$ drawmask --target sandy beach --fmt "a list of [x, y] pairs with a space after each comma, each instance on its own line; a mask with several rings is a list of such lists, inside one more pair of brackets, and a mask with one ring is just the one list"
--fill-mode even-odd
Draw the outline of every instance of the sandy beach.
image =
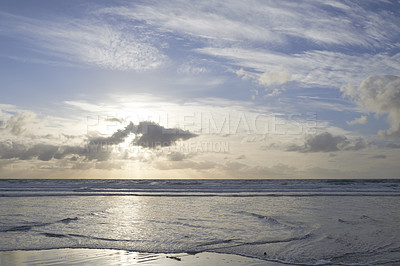
[[136, 264], [145, 265], [182, 266], [221, 265], [227, 265], [238, 266], [243, 265], [256, 266], [267, 265], [265, 266], [283, 265], [279, 263], [272, 262], [236, 255], [205, 252], [192, 255], [185, 253], [172, 254], [158, 253], [144, 253], [121, 250], [99, 249], [54, 249], [50, 250], [28, 250], [4, 251], [0, 252], [0, 265], [4, 266], [25, 265], [132, 265]]

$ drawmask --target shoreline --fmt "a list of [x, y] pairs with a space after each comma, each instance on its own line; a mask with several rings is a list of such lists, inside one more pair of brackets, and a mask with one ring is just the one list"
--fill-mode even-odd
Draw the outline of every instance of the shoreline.
[[104, 249], [76, 248], [60, 248], [61, 249], [25, 250], [0, 251], [0, 265], [8, 266], [17, 265], [110, 265], [127, 265], [138, 264], [143, 265], [170, 266], [209, 265], [207, 266], [218, 265], [226, 265], [239, 266], [243, 265], [256, 266], [275, 266], [284, 265], [283, 263], [273, 262], [265, 260], [254, 258], [233, 254], [228, 254], [212, 252], [203, 252], [195, 254], [181, 253], [157, 253], [137, 252], [124, 250]]

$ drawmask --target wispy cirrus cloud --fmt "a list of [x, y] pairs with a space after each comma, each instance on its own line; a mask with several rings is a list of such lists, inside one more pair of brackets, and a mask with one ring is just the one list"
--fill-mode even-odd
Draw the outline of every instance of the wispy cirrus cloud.
[[300, 86], [311, 87], [329, 87], [340, 88], [344, 84], [352, 82], [360, 82], [367, 76], [378, 73], [396, 74], [400, 69], [399, 54], [395, 52], [398, 47], [400, 27], [397, 22], [396, 3], [383, 3], [377, 10], [371, 0], [362, 3], [319, 1], [255, 1], [233, 1], [226, 2], [214, 1], [204, 1], [190, 2], [172, 1], [160, 4], [154, 2], [144, 3], [133, 3], [127, 6], [100, 9], [97, 13], [135, 21], [142, 21], [152, 30], [187, 39], [193, 51], [199, 54], [225, 59], [225, 65], [244, 68], [244, 76], [263, 80], [263, 74], [272, 71], [278, 66], [284, 66], [291, 75], [292, 80], [299, 82]]
[[[291, 75], [291, 79], [297, 82], [302, 86], [309, 87], [318, 86], [339, 88], [345, 84], [361, 82], [367, 76], [376, 73], [398, 73], [400, 66], [399, 62], [400, 54], [391, 55], [385, 54], [379, 54], [371, 56], [364, 56], [348, 55], [340, 52], [322, 51], [309, 51], [297, 54], [284, 54], [275, 52], [256, 49], [228, 48], [222, 48], [208, 47], [195, 49], [197, 52], [226, 59], [233, 65], [237, 67], [245, 67], [251, 72], [259, 73], [260, 76], [267, 69], [272, 70], [281, 65], [285, 67]], [[247, 76], [252, 76], [247, 73]]]
[[[347, 2], [313, 1], [261, 1], [253, 0], [249, 2], [231, 1], [222, 3], [218, 1], [201, 1], [191, 2], [171, 1], [167, 3], [147, 2], [135, 2], [109, 7], [93, 6], [86, 18], [62, 18], [50, 22], [45, 20], [22, 17], [3, 12], [2, 34], [12, 35], [17, 34], [31, 44], [30, 48], [73, 64], [80, 63], [85, 65], [118, 70], [146, 70], [155, 69], [163, 65], [168, 59], [166, 47], [178, 45], [182, 51], [224, 59], [227, 66], [243, 68], [262, 82], [264, 73], [268, 73], [280, 66], [285, 67], [291, 75], [291, 79], [298, 82], [303, 86], [341, 87], [344, 83], [359, 82], [367, 76], [378, 73], [395, 74], [400, 70], [399, 55], [393, 52], [398, 45], [400, 28], [395, 10], [397, 3], [383, 3], [379, 9], [373, 9], [373, 1], [364, 1], [363, 4]], [[180, 67], [177, 72], [203, 73], [207, 71], [200, 65], [195, 68]], [[55, 62], [51, 60], [31, 58], [35, 62]]]
[[35, 63], [58, 64], [53, 59], [58, 59], [66, 65], [85, 66], [93, 66], [107, 69], [122, 70], [133, 70], [140, 71], [158, 68], [165, 62], [166, 56], [156, 46], [152, 44], [147, 35], [140, 30], [140, 26], [135, 25], [125, 28], [120, 25], [116, 26], [108, 22], [103, 18], [92, 16], [84, 19], [70, 18], [59, 18], [55, 21], [50, 22], [45, 20], [24, 17], [1, 12], [3, 20], [0, 26], [2, 30], [0, 34], [4, 34], [12, 37], [18, 35], [16, 38], [22, 39], [31, 46], [26, 49], [50, 56], [51, 59], [22, 58], [18, 60], [30, 60]]
[[[200, 38], [225, 41], [238, 41], [249, 40], [255, 42], [259, 42], [288, 44], [289, 38], [311, 41], [317, 44], [353, 45], [365, 47], [379, 47], [383, 45], [385, 40], [399, 33], [399, 27], [396, 23], [396, 15], [387, 10], [372, 10], [369, 3], [362, 5], [348, 2], [306, 1], [254, 1], [231, 1], [227, 2], [213, 1], [200, 1], [192, 2], [172, 1], [165, 3], [148, 2], [139, 4], [134, 3], [127, 7], [104, 8], [98, 12], [103, 13], [117, 15], [144, 21], [164, 31], [176, 32]], [[387, 4], [390, 11], [391, 5]]]

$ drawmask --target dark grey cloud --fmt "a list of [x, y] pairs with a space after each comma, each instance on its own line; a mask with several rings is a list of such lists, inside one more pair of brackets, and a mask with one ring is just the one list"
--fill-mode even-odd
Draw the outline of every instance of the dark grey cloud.
[[185, 140], [198, 136], [192, 133], [191, 132], [176, 128], [165, 128], [155, 123], [151, 122], [140, 122], [137, 128], [137, 133], [139, 137], [136, 138], [133, 143], [134, 144], [144, 147], [148, 147], [152, 148], [158, 146], [170, 146], [174, 144], [178, 140]]
[[344, 136], [335, 136], [327, 132], [326, 132], [316, 135], [309, 136], [305, 141], [304, 145], [292, 145], [287, 148], [287, 151], [310, 152], [331, 152], [347, 150], [360, 150], [366, 148], [368, 145], [366, 141], [361, 137], [351, 140]]
[[50, 144], [37, 144], [30, 146], [26, 144], [17, 143], [10, 140], [0, 142], [0, 159], [13, 159], [28, 160], [36, 158], [42, 161], [48, 161], [54, 158], [57, 159], [63, 159], [65, 156], [73, 154], [78, 155], [82, 155], [86, 153], [84, 148], [80, 147], [66, 146], [61, 146]]
[[21, 154], [25, 152], [27, 150], [26, 149], [25, 145], [19, 144], [14, 142], [10, 140], [7, 140], [0, 142], [0, 158], [3, 159], [8, 159], [19, 158]]
[[166, 155], [166, 156], [169, 161], [181, 161], [188, 158], [192, 157], [192, 155], [191, 154], [187, 154], [182, 152], [174, 151], [171, 152]]
[[120, 118], [119, 118], [113, 117], [115, 118], [108, 118], [104, 120], [107, 122], [114, 122], [122, 124], [124, 121], [124, 119]]
[[386, 155], [380, 154], [379, 155], [375, 155], [370, 157], [372, 159], [385, 159], [388, 157]]
[[165, 128], [153, 122], [145, 121], [146, 122], [141, 122], [137, 125], [135, 125], [131, 122], [123, 129], [118, 130], [109, 137], [100, 137], [90, 138], [89, 145], [99, 144], [116, 145], [124, 142], [127, 137], [131, 134], [135, 134], [135, 138], [132, 142], [132, 144], [144, 147], [153, 148], [160, 146], [170, 146], [174, 144], [177, 140], [186, 140], [198, 136], [190, 132], [176, 128]]
[[390, 143], [386, 144], [386, 147], [389, 148], [396, 149], [400, 148], [400, 144], [394, 143]]
[[136, 133], [137, 131], [137, 126], [135, 126], [131, 121], [124, 129], [120, 129], [115, 132], [109, 137], [91, 137], [89, 141], [89, 145], [101, 144], [106, 145], [116, 145], [121, 143], [125, 141], [126, 137], [132, 133]]

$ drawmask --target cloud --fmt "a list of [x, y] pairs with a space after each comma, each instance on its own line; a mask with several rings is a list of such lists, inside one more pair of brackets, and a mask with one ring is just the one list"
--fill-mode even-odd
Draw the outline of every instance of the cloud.
[[246, 71], [242, 68], [238, 69], [240, 70], [235, 71], [236, 75], [240, 77], [244, 80], [254, 79], [256, 76], [254, 74], [250, 73], [247, 71]]
[[308, 136], [305, 141], [304, 145], [290, 145], [287, 149], [287, 151], [310, 152], [332, 152], [339, 151], [360, 150], [366, 148], [368, 145], [364, 139], [360, 137], [350, 140], [347, 137], [340, 135], [335, 136], [327, 132], [316, 135]]
[[[56, 143], [52, 136], [36, 138], [34, 135], [17, 140], [6, 139], [0, 140], [0, 159], [11, 159], [49, 161], [53, 159], [60, 160], [68, 157], [71, 161], [78, 161], [78, 158], [82, 158], [86, 161], [105, 161], [110, 160], [114, 152], [123, 149], [118, 146], [127, 140], [131, 142], [127, 145], [134, 145], [154, 149], [161, 146], [163, 147], [172, 145], [178, 140], [185, 140], [197, 136], [191, 132], [175, 128], [165, 128], [153, 122], [140, 122], [137, 126], [130, 122], [125, 128], [115, 131], [111, 136], [105, 137], [94, 135], [88, 135], [86, 143], [82, 138], [81, 142], [74, 145], [65, 145], [60, 142]], [[19, 136], [28, 130], [24, 127], [30, 124], [28, 118], [36, 118], [32, 115], [17, 114], [9, 119], [6, 123], [6, 127], [3, 131], [7, 130], [13, 134]], [[184, 158], [178, 154], [171, 154], [167, 155], [170, 160], [182, 160]], [[128, 139], [131, 135], [135, 136], [132, 140]], [[72, 137], [66, 136], [67, 141]]]
[[[321, 0], [315, 1], [296, 1], [288, 3], [283, 1], [262, 1], [252, 0], [244, 2], [237, 0], [222, 3], [218, 1], [199, 1], [182, 4], [182, 2], [173, 0], [166, 3], [148, 2], [134, 3], [121, 7], [105, 8], [98, 10], [98, 14], [116, 17], [123, 20], [139, 21], [145, 24], [148, 30], [171, 35], [189, 44], [192, 52], [224, 59], [221, 63], [242, 68], [236, 74], [244, 79], [254, 80], [263, 86], [268, 86], [288, 80], [288, 73], [290, 73], [290, 80], [298, 82], [303, 86], [334, 87], [338, 88], [349, 82], [359, 82], [367, 76], [380, 71], [384, 73], [392, 74], [400, 72], [399, 54], [391, 51], [395, 49], [400, 28], [396, 14], [392, 12], [393, 5], [387, 4], [380, 5], [379, 12], [367, 2], [358, 3], [354, 2], [336, 3]], [[285, 66], [287, 73], [269, 73], [273, 69], [281, 65]], [[203, 70], [197, 68], [195, 72]]]
[[175, 161], [160, 161], [160, 160], [153, 163], [154, 167], [159, 170], [195, 170], [201, 172], [207, 172], [207, 176], [218, 176], [224, 178], [228, 177], [241, 178], [289, 178], [298, 177], [302, 174], [297, 168], [282, 164], [277, 164], [270, 167], [257, 165], [250, 165], [235, 161], [231, 161], [220, 163], [214, 161], [206, 160], [201, 161], [197, 160], [195, 161], [191, 160]]
[[[390, 51], [395, 48], [400, 28], [392, 5], [382, 4], [378, 10], [371, 8], [370, 3], [358, 3], [354, 2], [338, 3], [322, 1], [297, 1], [288, 3], [280, 1], [263, 1], [251, 0], [245, 3], [238, 0], [221, 3], [217, 1], [199, 1], [182, 4], [182, 1], [174, 0], [167, 3], [159, 3], [155, 1], [129, 2], [109, 7], [94, 6], [86, 13], [87, 17], [83, 19], [66, 17], [51, 21], [40, 19], [32, 19], [1, 13], [3, 20], [1, 33], [13, 37], [17, 35], [36, 50], [47, 55], [59, 58], [70, 63], [120, 70], [151, 70], [167, 64], [166, 46], [179, 45], [186, 52], [209, 55], [226, 59], [222, 64], [232, 64], [246, 69], [256, 75], [261, 85], [267, 86], [288, 78], [281, 73], [277, 76], [268, 72], [280, 65], [284, 65], [293, 80], [307, 86], [341, 87], [349, 81], [359, 82], [366, 76], [379, 72], [389, 73], [399, 73], [399, 55]], [[177, 72], [196, 75], [209, 71], [202, 66], [189, 64], [181, 65]], [[353, 54], [336, 51], [354, 51], [355, 46], [357, 51]]]
[[116, 145], [120, 144], [125, 141], [129, 134], [137, 132], [138, 127], [136, 126], [131, 122], [123, 129], [120, 129], [115, 132], [109, 137], [90, 137], [89, 140], [89, 146], [98, 144], [105, 145], [110, 145], [108, 146]]
[[124, 163], [120, 162], [103, 161], [99, 162], [96, 162], [94, 168], [97, 169], [102, 169], [106, 170], [115, 169], [121, 169], [123, 168], [123, 164]]
[[372, 76], [365, 79], [358, 88], [351, 86], [346, 86], [341, 88], [343, 95], [348, 97], [354, 101], [358, 105], [367, 111], [374, 112], [378, 115], [384, 114], [388, 114], [388, 121], [390, 124], [390, 129], [378, 132], [380, 135], [389, 138], [398, 140], [400, 137], [400, 77], [396, 76], [387, 75], [383, 76]]
[[30, 112], [22, 112], [24, 113], [19, 113], [13, 116], [4, 123], [5, 124], [4, 129], [9, 133], [16, 136], [22, 135], [25, 133], [30, 132], [32, 128], [34, 125], [40, 123], [38, 122], [40, 121], [36, 120], [36, 116], [34, 113]]
[[281, 85], [291, 80], [291, 75], [288, 71], [288, 70], [282, 67], [278, 71], [270, 70], [272, 71], [267, 71], [260, 75], [258, 79], [259, 84], [268, 87], [274, 85]]
[[381, 155], [376, 155], [369, 157], [372, 159], [386, 159], [387, 156], [385, 155], [379, 154]]
[[366, 124], [367, 120], [367, 116], [362, 116], [358, 118], [356, 118], [350, 121], [346, 121], [347, 124], [351, 126], [359, 124]]
[[219, 170], [220, 169], [230, 176], [241, 178], [245, 177], [248, 178], [288, 178], [299, 177], [300, 172], [296, 167], [292, 167], [288, 165], [284, 164], [277, 164], [270, 167], [265, 166], [261, 165], [257, 165], [253, 166], [238, 162], [225, 162], [227, 163], [218, 166]]
[[215, 162], [209, 161], [202, 161], [184, 160], [170, 161], [172, 160], [168, 161], [159, 161], [155, 163], [154, 164], [155, 167], [160, 170], [184, 169], [194, 169], [199, 171], [203, 171], [213, 169], [219, 165]]
[[165, 128], [161, 126], [154, 122], [148, 121], [141, 121], [138, 125], [134, 125], [131, 121], [124, 129], [120, 129], [115, 132], [109, 137], [91, 137], [88, 145], [100, 144], [117, 145], [125, 141], [125, 139], [131, 134], [135, 135], [134, 141], [133, 139], [132, 144], [141, 146], [146, 147], [153, 148], [159, 146], [170, 146], [178, 140], [186, 140], [198, 136], [190, 132], [176, 128]]
[[400, 148], [400, 144], [394, 143], [387, 143], [385, 147], [393, 149], [397, 149]]
[[4, 117], [0, 127], [0, 140], [4, 139], [21, 140], [28, 140], [28, 142], [40, 142], [43, 144], [48, 143], [52, 144], [57, 143], [73, 142], [74, 143], [80, 142], [83, 138], [83, 136], [76, 120], [59, 117], [47, 116], [40, 116], [33, 112], [19, 109], [13, 110], [6, 109]]
[[278, 88], [274, 88], [271, 92], [267, 92], [269, 91], [266, 89], [267, 95], [266, 93], [265, 97], [273, 97], [277, 96], [283, 92], [281, 91], [285, 91], [287, 89], [283, 88], [279, 89]]
[[210, 71], [205, 65], [209, 65], [209, 62], [204, 59], [189, 58], [177, 68], [177, 72], [181, 74], [194, 75], [198, 75], [206, 73]]
[[[0, 33], [12, 36], [18, 35], [30, 44], [29, 50], [33, 47], [42, 53], [53, 56], [69, 64], [77, 65], [81, 64], [86, 65], [109, 69], [122, 70], [135, 70], [140, 71], [152, 69], [160, 67], [164, 62], [166, 57], [156, 46], [152, 44], [149, 37], [141, 31], [139, 27], [132, 26], [124, 29], [122, 21], [118, 26], [108, 22], [105, 18], [94, 16], [92, 12], [89, 17], [84, 19], [68, 18], [60, 18], [55, 21], [49, 21], [42, 19], [35, 19], [17, 16], [2, 12], [1, 13], [4, 25], [0, 25], [7, 29]], [[39, 59], [33, 59], [33, 63], [40, 63]], [[41, 59], [41, 62], [46, 63], [50, 61]]]
[[199, 53], [226, 59], [227, 62], [242, 69], [248, 69], [237, 73], [249, 79], [255, 77], [257, 73], [283, 65], [291, 75], [291, 81], [298, 82], [301, 86], [308, 87], [334, 87], [339, 88], [348, 83], [360, 83], [367, 76], [377, 73], [383, 73], [394, 74], [400, 72], [400, 63], [399, 65], [400, 54], [388, 55], [387, 53], [362, 56], [324, 50], [312, 50], [300, 51], [289, 54], [280, 53], [276, 51], [249, 47], [244, 48], [218, 47], [211, 46], [195, 49]]
[[41, 161], [48, 161], [54, 158], [58, 159], [62, 159], [68, 155], [73, 154], [77, 155], [85, 153], [83, 147], [78, 147], [62, 146], [50, 144], [40, 144], [42, 143], [32, 145], [21, 143], [16, 142], [9, 140], [4, 141], [0, 142], [0, 159], [13, 159], [26, 160], [37, 159]]
[[140, 122], [139, 126], [138, 124], [136, 135], [137, 133], [139, 137], [135, 139], [133, 143], [139, 145], [143, 147], [170, 146], [176, 142], [174, 141], [181, 140], [185, 140], [198, 136], [190, 132], [176, 128], [165, 128], [153, 122]]
[[[74, 146], [77, 144], [82, 144], [84, 137], [80, 135], [69, 135], [68, 120], [59, 118], [43, 117], [38, 117], [35, 113], [27, 111], [15, 110], [6, 112], [13, 115], [8, 115], [8, 119], [3, 122], [3, 126], [0, 130], [0, 159], [18, 159], [24, 161], [34, 159], [42, 161], [48, 161], [54, 158], [61, 159], [71, 154], [82, 154], [83, 146]], [[64, 123], [64, 127], [60, 127], [60, 123]], [[66, 133], [59, 133], [63, 129]]]
[[252, 23], [247, 23], [240, 19], [241, 15], [246, 16], [246, 14], [240, 14], [250, 6], [238, 2], [216, 4], [212, 2], [202, 1], [185, 3], [184, 5], [179, 1], [169, 1], [168, 3], [158, 4], [157, 3], [149, 4], [144, 3], [140, 4], [133, 4], [129, 7], [125, 7], [105, 8], [99, 11], [100, 14], [115, 15], [122, 17], [146, 22], [147, 24], [157, 28], [163, 32], [172, 32], [204, 39], [227, 41], [240, 41], [244, 39], [255, 41], [278, 41], [277, 36], [267, 28], [260, 25], [255, 25]]
[[183, 4], [179, 1], [169, 1], [165, 3], [148, 2], [134, 3], [127, 7], [104, 8], [98, 11], [103, 14], [114, 15], [146, 22], [147, 24], [157, 28], [164, 32], [172, 32], [208, 40], [219, 43], [224, 42], [240, 42], [244, 40], [256, 43], [271, 43], [283, 45], [292, 40], [311, 42], [322, 45], [350, 45], [364, 47], [383, 47], [385, 42], [400, 31], [395, 13], [390, 12], [390, 6], [378, 12], [367, 4], [361, 4], [352, 2], [332, 4], [322, 0], [309, 2], [305, 1], [285, 2], [249, 0], [245, 2], [237, 0], [228, 2], [210, 1], [197, 1]]
[[[265, 87], [265, 91], [266, 93], [265, 97], [273, 97], [278, 95], [286, 89], [280, 86], [284, 84], [291, 80], [291, 75], [287, 69], [281, 66], [276, 70], [272, 70], [259, 74], [251, 73], [241, 68], [235, 72], [237, 76], [244, 80], [251, 80], [257, 84], [261, 86]], [[253, 101], [258, 95], [259, 91], [255, 89], [251, 89]]]
[[115, 122], [121, 124], [125, 121], [124, 120], [123, 118], [111, 117], [113, 118], [106, 118], [105, 121], [108, 122]]
[[166, 158], [170, 161], [181, 161], [192, 157], [196, 154], [192, 153], [185, 152], [179, 151], [171, 151], [167, 153]]
[[[130, 142], [125, 145], [132, 146], [138, 146], [150, 149], [156, 149], [173, 145], [177, 140], [185, 140], [198, 136], [190, 132], [176, 128], [165, 128], [153, 122], [147, 121], [143, 121], [136, 125], [131, 122], [124, 128], [118, 130], [108, 137], [96, 136], [89, 136], [88, 143], [85, 147], [85, 151], [82, 155], [86, 156], [90, 160], [94, 159], [103, 161], [109, 159], [115, 150], [124, 151], [127, 147], [119, 147], [120, 144], [124, 143], [128, 140]], [[190, 156], [177, 153], [167, 153], [167, 158], [172, 161], [179, 161], [189, 157]], [[130, 155], [126, 155], [124, 159], [129, 159]], [[155, 154], [151, 154], [153, 157]]]

